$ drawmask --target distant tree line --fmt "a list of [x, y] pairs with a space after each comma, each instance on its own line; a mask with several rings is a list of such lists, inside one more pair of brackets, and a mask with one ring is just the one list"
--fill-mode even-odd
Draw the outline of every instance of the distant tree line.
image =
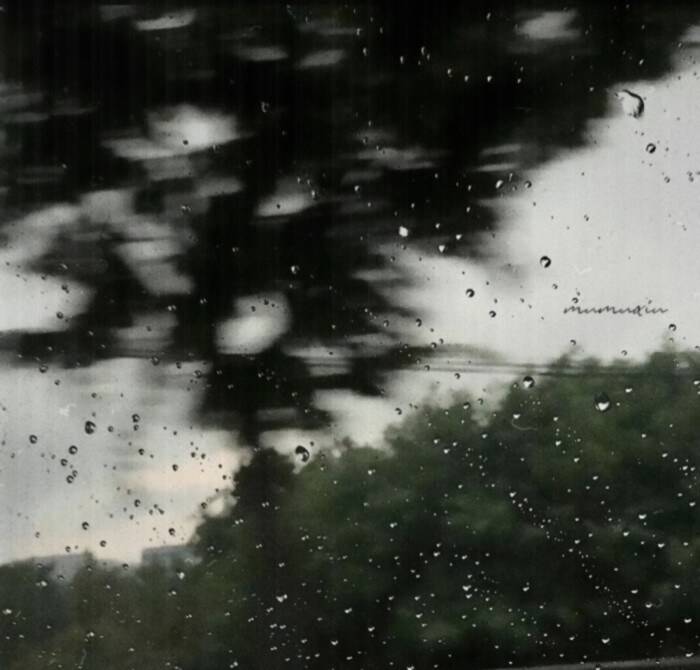
[[[448, 405], [424, 407], [387, 432], [384, 448], [360, 447], [347, 442], [327, 448], [304, 465], [272, 450], [261, 450], [237, 473], [229, 510], [203, 520], [193, 541], [202, 560], [196, 565], [105, 570], [92, 561], [68, 584], [55, 583], [30, 563], [0, 568], [0, 659], [11, 669], [61, 668], [217, 670], [221, 668], [475, 668], [691, 655], [698, 645], [697, 613], [700, 609], [700, 517], [697, 512], [700, 456], [700, 356], [667, 350], [640, 364], [605, 366], [586, 360], [580, 373], [514, 381], [499, 407], [490, 413], [463, 397]], [[570, 366], [565, 358], [552, 366]]]

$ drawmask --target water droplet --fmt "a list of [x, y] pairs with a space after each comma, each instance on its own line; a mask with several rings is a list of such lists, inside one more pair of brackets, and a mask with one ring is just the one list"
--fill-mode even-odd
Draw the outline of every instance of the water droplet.
[[88, 530], [89, 528], [89, 523], [87, 522], [83, 522], [82, 525], [83, 530]]
[[656, 149], [656, 148], [655, 144], [651, 143], [648, 143], [646, 147], [646, 152], [650, 154], [654, 153]]
[[94, 422], [90, 421], [86, 421], [85, 424], [84, 428], [86, 433], [88, 434], [92, 434], [94, 433], [96, 429], [96, 425]]
[[78, 451], [78, 450], [77, 446], [73, 445], [71, 445], [68, 450], [71, 455], [75, 455]]
[[646, 513], [639, 513], [638, 515], [638, 519], [642, 521], [646, 519], [647, 515]]
[[132, 421], [133, 423], [137, 423], [140, 421], [140, 417], [139, 414], [136, 413], [132, 415]]
[[673, 332], [676, 331], [676, 325], [672, 323], [671, 323], [668, 328], [669, 330]]
[[551, 264], [551, 259], [547, 256], [542, 256], [540, 259], [540, 265], [545, 268], [548, 268]]
[[302, 445], [298, 445], [295, 449], [295, 454], [300, 457], [302, 462], [307, 462], [310, 457], [310, 453], [308, 449]]
[[474, 290], [470, 288], [465, 291], [466, 296], [469, 298], [473, 297], [475, 294]]
[[644, 111], [644, 103], [642, 98], [638, 95], [626, 89], [614, 93], [621, 105], [624, 113], [629, 116], [636, 118], [640, 117]]
[[438, 250], [440, 253], [444, 253], [446, 249], [446, 245], [445, 244], [442, 244], [438, 245]]
[[261, 101], [261, 110], [263, 113], [267, 113], [269, 111], [270, 107], [269, 103], [264, 101]]
[[293, 275], [297, 275], [300, 271], [300, 267], [297, 265], [292, 265], [290, 268], [290, 270]]
[[492, 318], [495, 318], [496, 316], [496, 312], [492, 310], [489, 312], [489, 316]]
[[47, 372], [48, 368], [48, 366], [46, 365], [41, 365], [39, 368], [40, 373], [44, 373]]
[[496, 181], [495, 186], [496, 190], [500, 190], [504, 183], [504, 181], [502, 180], [497, 180], [497, 183]]
[[29, 438], [29, 442], [32, 444], [36, 444], [38, 440], [37, 436], [35, 435], [30, 435]]
[[530, 388], [534, 387], [535, 383], [534, 379], [530, 376], [525, 376], [523, 379], [523, 384], [526, 389], [530, 389]]
[[176, 532], [174, 528], [169, 528], [168, 532], [171, 536], [175, 536]]
[[409, 231], [406, 227], [402, 226], [400, 226], [398, 230], [398, 232], [399, 236], [404, 238], [408, 237], [409, 233]]
[[359, 195], [358, 196], [362, 194], [362, 189], [361, 185], [357, 184], [359, 185], [355, 185], [353, 191], [354, 189], [355, 194]]
[[525, 188], [529, 188], [528, 189], [532, 187], [532, 182], [528, 180], [527, 179], [524, 183]]
[[595, 397], [595, 407], [597, 411], [601, 412], [605, 412], [610, 409], [611, 405], [610, 399], [606, 393], [602, 392]]

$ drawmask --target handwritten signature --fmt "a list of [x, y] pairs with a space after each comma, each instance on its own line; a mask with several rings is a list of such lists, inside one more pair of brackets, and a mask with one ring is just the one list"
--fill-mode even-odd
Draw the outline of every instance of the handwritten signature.
[[626, 314], [641, 316], [665, 313], [669, 311], [667, 308], [651, 306], [651, 300], [645, 305], [637, 305], [633, 307], [622, 307], [607, 305], [600, 307], [582, 307], [578, 305], [570, 305], [563, 310], [565, 314], [569, 313], [582, 314], [609, 314], [622, 315]]

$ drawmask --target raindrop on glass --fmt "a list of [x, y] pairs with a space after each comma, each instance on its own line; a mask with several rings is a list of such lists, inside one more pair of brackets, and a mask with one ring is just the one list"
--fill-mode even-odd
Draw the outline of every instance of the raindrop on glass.
[[308, 449], [301, 445], [298, 445], [295, 449], [295, 454], [300, 457], [302, 462], [307, 462], [310, 457], [310, 453]]
[[548, 268], [551, 264], [551, 259], [547, 256], [542, 256], [540, 259], [540, 265], [545, 268]]
[[656, 148], [655, 144], [651, 143], [648, 143], [646, 147], [646, 152], [650, 154], [654, 153], [656, 149]]
[[467, 289], [465, 293], [467, 297], [472, 298], [475, 294], [474, 290], [470, 288], [471, 289]]
[[85, 424], [84, 428], [86, 433], [88, 434], [92, 434], [94, 433], [96, 429], [96, 425], [94, 422], [90, 421], [86, 421]]
[[611, 406], [611, 401], [607, 394], [603, 392], [599, 394], [595, 397], [595, 407], [597, 411], [601, 412], [605, 412], [609, 410]]
[[530, 376], [525, 376], [523, 379], [523, 384], [526, 389], [530, 389], [530, 388], [534, 387], [535, 383], [534, 379]]

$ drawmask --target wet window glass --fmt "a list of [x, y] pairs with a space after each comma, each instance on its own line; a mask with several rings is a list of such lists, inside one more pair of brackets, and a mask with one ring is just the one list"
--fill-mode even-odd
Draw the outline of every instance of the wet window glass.
[[700, 8], [697, 4], [556, 2], [428, 3], [156, 3], [112, 5], [8, 2], [0, 6], [0, 663], [7, 670], [436, 669], [570, 666], [641, 668], [695, 666], [700, 616], [700, 342], [698, 62], [700, 55]]

